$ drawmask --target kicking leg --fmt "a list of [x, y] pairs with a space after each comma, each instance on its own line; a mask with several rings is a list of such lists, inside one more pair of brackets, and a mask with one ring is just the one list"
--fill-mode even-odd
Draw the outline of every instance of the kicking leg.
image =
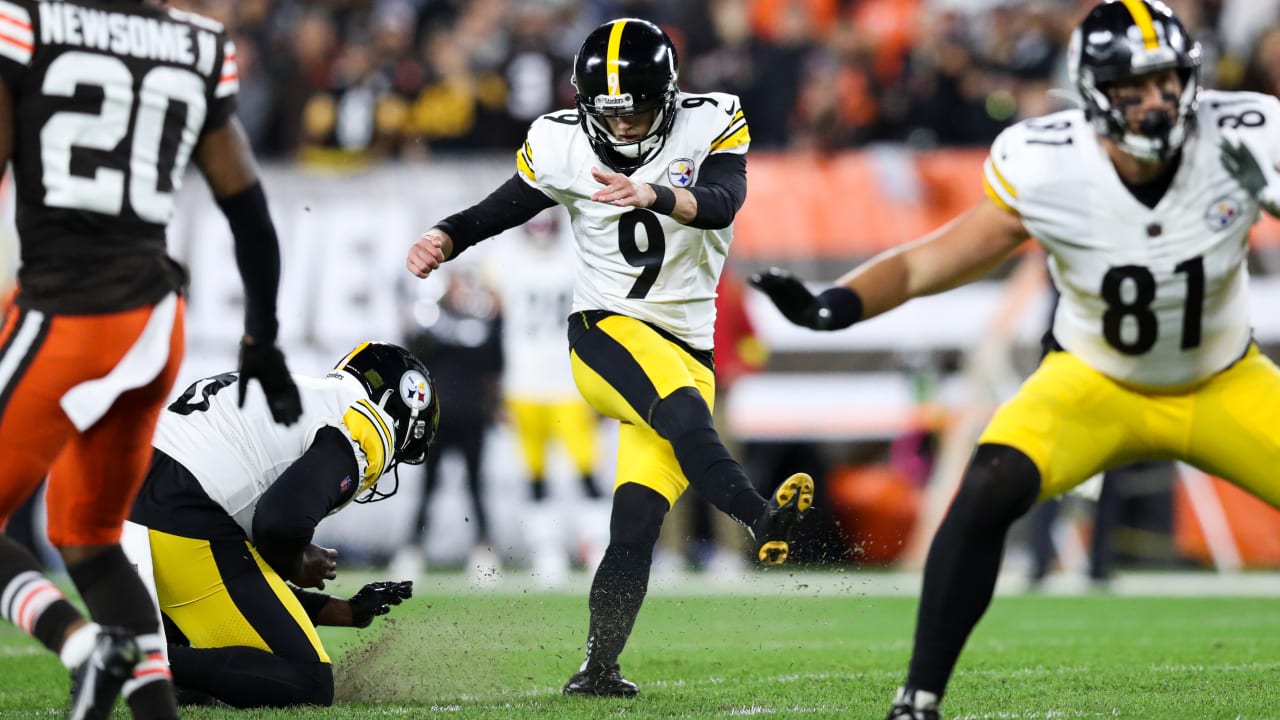
[[[581, 394], [597, 411], [631, 425], [650, 429], [670, 445], [683, 478], [673, 494], [662, 491], [668, 498], [678, 497], [686, 482], [714, 506], [751, 530], [761, 544], [779, 543], [781, 550], [800, 515], [812, 501], [812, 480], [805, 475], [788, 481], [785, 493], [776, 491], [772, 500], [762, 497], [723, 443], [712, 421], [715, 384], [709, 352], [694, 350], [632, 318], [612, 314], [595, 322], [578, 315], [570, 330], [573, 372]], [[785, 558], [785, 552], [771, 551], [766, 559], [778, 562]]]
[[808, 474], [798, 473], [785, 480], [767, 500], [757, 492], [740, 464], [730, 455], [714, 426], [710, 408], [701, 394], [691, 386], [678, 389], [657, 403], [652, 414], [652, 425], [657, 433], [670, 442], [682, 472], [699, 495], [748, 528], [756, 542], [758, 559], [768, 565], [782, 565], [789, 554], [789, 540], [799, 522], [813, 502], [814, 484]]

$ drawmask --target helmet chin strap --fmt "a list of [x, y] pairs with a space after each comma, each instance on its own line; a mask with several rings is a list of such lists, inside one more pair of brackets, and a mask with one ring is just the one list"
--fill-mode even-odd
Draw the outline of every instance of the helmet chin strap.
[[392, 467], [392, 471], [394, 482], [389, 492], [379, 491], [378, 486], [382, 478], [375, 480], [371, 486], [360, 496], [352, 499], [351, 502], [359, 504], [366, 504], [380, 501], [388, 498], [397, 493], [400, 482], [398, 475], [398, 469], [399, 465], [398, 461], [393, 461]]

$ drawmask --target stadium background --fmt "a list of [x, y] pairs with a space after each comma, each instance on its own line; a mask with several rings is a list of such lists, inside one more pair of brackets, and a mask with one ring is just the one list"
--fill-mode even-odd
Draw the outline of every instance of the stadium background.
[[[855, 261], [937, 226], [980, 195], [979, 169], [987, 144], [1009, 123], [1063, 106], [1063, 53], [1070, 29], [1093, 2], [1081, 0], [315, 0], [208, 0], [171, 3], [211, 15], [234, 29], [241, 83], [239, 114], [261, 159], [285, 258], [280, 299], [281, 343], [296, 372], [321, 373], [356, 342], [367, 338], [398, 339], [435, 318], [443, 281], [416, 282], [403, 269], [404, 249], [430, 223], [477, 200], [512, 173], [512, 157], [532, 117], [573, 103], [569, 72], [573, 52], [590, 27], [616, 16], [644, 17], [663, 25], [679, 47], [683, 91], [721, 90], [740, 94], [752, 133], [749, 197], [736, 225], [730, 268], [738, 278], [775, 263], [817, 280], [832, 280]], [[817, 469], [827, 516], [813, 526], [822, 559], [912, 563], [977, 424], [1033, 365], [1049, 307], [1040, 258], [1027, 254], [985, 281], [834, 336], [792, 329], [754, 293], [745, 294], [747, 311], [769, 356], [762, 370], [742, 378], [726, 402], [725, 430], [749, 447], [750, 469], [765, 486], [793, 467]], [[1184, 469], [1177, 487], [1158, 479], [1133, 506], [1118, 542], [1130, 560], [1159, 564], [1216, 562], [1222, 568], [1280, 565], [1280, 518]], [[233, 367], [243, 305], [228, 232], [201, 180], [185, 185], [169, 244], [192, 271], [186, 363], [175, 393], [194, 378]], [[1280, 92], [1280, 3], [1275, 0], [1182, 0], [1169, 3], [1205, 47], [1204, 85]], [[408, 468], [400, 495], [388, 503], [351, 508], [322, 525], [319, 541], [342, 546], [350, 559], [385, 557], [406, 534], [420, 479]], [[517, 566], [525, 560], [520, 524], [524, 492], [512, 437], [501, 425], [494, 431], [485, 464], [496, 551]], [[1255, 230], [1253, 261], [1258, 339], [1271, 351], [1280, 345], [1280, 275], [1280, 224], [1268, 221]], [[446, 462], [446, 484], [433, 510], [428, 555], [432, 565], [458, 565], [467, 554], [471, 535], [458, 463]], [[515, 237], [484, 243], [452, 268], [500, 284], [504, 244]], [[1088, 514], [1074, 514], [1058, 528], [1068, 563], [1078, 565]], [[8, 272], [17, 263], [10, 221], [5, 243]], [[567, 469], [560, 459], [553, 481], [568, 486]], [[611, 476], [607, 450], [598, 475]]]

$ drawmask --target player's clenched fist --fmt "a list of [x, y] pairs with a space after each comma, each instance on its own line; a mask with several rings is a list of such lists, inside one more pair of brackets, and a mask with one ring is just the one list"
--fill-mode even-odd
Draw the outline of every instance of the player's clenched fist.
[[419, 278], [425, 278], [445, 261], [452, 246], [451, 238], [443, 231], [433, 228], [425, 233], [413, 243], [408, 252], [406, 263], [408, 270]]

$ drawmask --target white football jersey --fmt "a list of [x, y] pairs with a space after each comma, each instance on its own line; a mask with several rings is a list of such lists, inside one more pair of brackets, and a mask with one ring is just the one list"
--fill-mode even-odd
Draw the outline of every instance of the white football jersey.
[[986, 163], [984, 181], [989, 198], [1020, 217], [1026, 229], [1048, 251], [1050, 272], [1061, 296], [1052, 325], [1059, 344], [1099, 371], [1119, 381], [1147, 387], [1173, 387], [1195, 383], [1218, 372], [1241, 357], [1251, 339], [1247, 292], [1247, 233], [1259, 216], [1259, 205], [1221, 165], [1219, 143], [1223, 135], [1246, 142], [1263, 165], [1280, 161], [1280, 99], [1255, 93], [1203, 91], [1200, 98], [1196, 129], [1184, 144], [1181, 163], [1169, 187], [1154, 209], [1142, 204], [1123, 184], [1099, 139], [1079, 109], [1023, 121], [1005, 130], [996, 140]]
[[[594, 153], [574, 111], [563, 111], [542, 116], [531, 125], [525, 145], [517, 152], [517, 168], [522, 178], [568, 209], [578, 248], [573, 311], [604, 308], [657, 325], [697, 349], [712, 349], [716, 288], [732, 236], [732, 226], [716, 230], [692, 228], [646, 209], [619, 207], [589, 199], [602, 185], [592, 178], [591, 168], [609, 169]], [[749, 144], [749, 131], [737, 96], [721, 93], [695, 94], [679, 93], [673, 125], [660, 153], [630, 176], [634, 182], [662, 184], [676, 189], [695, 186], [702, 163], [713, 153], [745, 154]]]
[[238, 373], [228, 373], [196, 381], [161, 414], [153, 441], [154, 447], [176, 460], [194, 476], [211, 499], [218, 503], [251, 537], [253, 515], [259, 500], [279, 476], [309, 448], [320, 428], [335, 427], [351, 441], [361, 478], [351, 478], [359, 494], [385, 473], [394, 453], [393, 418], [371, 402], [358, 380], [344, 373], [318, 378], [293, 374], [302, 402], [302, 416], [290, 426], [275, 423], [258, 383], [251, 384], [243, 409], [238, 406]]
[[[520, 227], [507, 234], [499, 256], [503, 265], [510, 270], [497, 285], [502, 301], [502, 336], [504, 357], [503, 388], [507, 396], [528, 401], [547, 402], [579, 397], [573, 376], [566, 341], [574, 291], [576, 253], [568, 222], [563, 222], [553, 235], [537, 239], [529, 238]], [[552, 208], [543, 212], [564, 214], [561, 208]]]

